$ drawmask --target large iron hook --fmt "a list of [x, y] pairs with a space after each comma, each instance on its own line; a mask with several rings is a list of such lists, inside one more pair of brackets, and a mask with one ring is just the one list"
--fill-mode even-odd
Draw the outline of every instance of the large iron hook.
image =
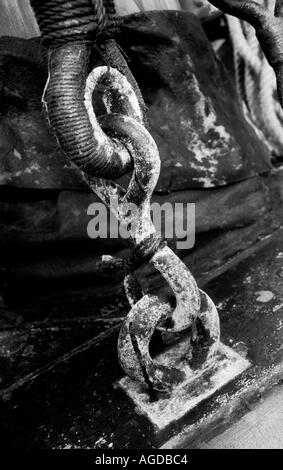
[[[194, 278], [186, 266], [168, 246], [162, 245], [157, 250], [150, 261], [168, 283], [176, 297], [176, 307], [173, 311], [171, 306], [163, 302], [156, 296], [145, 295], [134, 305], [123, 323], [119, 337], [118, 346], [119, 360], [125, 372], [132, 378], [146, 384], [154, 390], [164, 391], [170, 389], [172, 385], [181, 381], [184, 376], [181, 370], [170, 365], [165, 366], [154, 361], [151, 357], [149, 351], [150, 340], [156, 328], [161, 325], [170, 316], [170, 328], [165, 329], [173, 334], [190, 328], [193, 340], [188, 344], [186, 354], [187, 360], [192, 360], [197, 342], [197, 319], [200, 323], [203, 335], [203, 346], [206, 351], [201, 362], [209, 359], [214, 353], [219, 341], [219, 323], [217, 311], [210, 298], [199, 290]], [[132, 239], [138, 244], [155, 232], [150, 215], [150, 201], [159, 176], [160, 160], [157, 147], [152, 137], [143, 125], [142, 114], [135, 94], [125, 77], [116, 70], [105, 67], [98, 67], [92, 71], [87, 80], [85, 94], [85, 104], [95, 135], [106, 132], [123, 144], [133, 159], [134, 168], [131, 180], [126, 191], [117, 184], [107, 180], [85, 176], [87, 183], [111, 209], [111, 198], [118, 197], [118, 203], [114, 210], [115, 216], [129, 226]], [[92, 105], [92, 94], [98, 90], [102, 91], [101, 98], [108, 113], [97, 120]], [[129, 212], [129, 204], [134, 204], [138, 211]]]

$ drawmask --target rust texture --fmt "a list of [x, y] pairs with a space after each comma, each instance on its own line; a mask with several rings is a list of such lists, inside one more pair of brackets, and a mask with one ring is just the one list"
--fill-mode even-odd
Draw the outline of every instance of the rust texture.
[[[128, 227], [135, 246], [141, 246], [150, 240], [152, 255], [150, 261], [168, 283], [176, 298], [176, 309], [168, 309], [154, 296], [143, 296], [134, 277], [127, 277], [125, 287], [132, 309], [122, 327], [118, 344], [120, 363], [130, 377], [145, 383], [152, 392], [166, 391], [186, 378], [183, 371], [171, 366], [158, 365], [150, 358], [149, 343], [156, 328], [170, 316], [169, 329], [171, 334], [189, 329], [191, 337], [185, 357], [197, 364], [201, 362], [196, 351], [200, 345], [199, 336], [206, 340], [206, 357], [213, 351], [213, 344], [219, 340], [219, 330], [218, 315], [213, 305], [213, 315], [207, 298], [201, 303], [201, 295], [193, 276], [173, 251], [154, 236], [156, 231], [151, 219], [150, 204], [160, 173], [160, 158], [156, 142], [143, 124], [143, 104], [131, 83], [131, 75], [119, 72], [119, 60], [114, 58], [116, 70], [110, 67], [97, 67], [87, 77], [91, 48], [89, 41], [89, 30], [97, 32], [96, 44], [104, 31], [106, 19], [112, 20], [113, 3], [100, 0], [92, 11], [88, 11], [87, 19], [82, 20], [76, 0], [70, 2], [68, 11], [61, 7], [57, 13], [58, 1], [48, 0], [42, 4], [34, 0], [32, 3], [45, 41], [49, 43], [49, 74], [44, 95], [44, 101], [49, 121], [63, 151], [84, 172], [86, 181], [99, 197], [112, 209], [112, 200], [116, 200], [114, 211], [117, 218]], [[133, 166], [133, 170], [130, 182], [126, 191], [112, 181], [126, 174]], [[106, 112], [97, 120], [92, 96], [98, 97]], [[109, 19], [104, 7], [111, 5]], [[145, 251], [145, 260], [148, 260], [148, 246]]]
[[[176, 368], [169, 364], [157, 364], [151, 357], [149, 350], [150, 341], [157, 327], [164, 333], [174, 338], [174, 334], [186, 331], [189, 340], [183, 353], [189, 363], [196, 368], [215, 353], [219, 344], [219, 320], [215, 306], [205, 294], [200, 292], [192, 275], [186, 266], [168, 246], [160, 243], [149, 262], [159, 271], [171, 288], [176, 298], [176, 308], [172, 309], [169, 303], [161, 302], [157, 296], [136, 294], [136, 283], [131, 275], [126, 277], [125, 290], [132, 308], [122, 326], [118, 342], [118, 351], [120, 363], [125, 372], [133, 379], [146, 385], [151, 393], [166, 392], [186, 378], [181, 368]], [[159, 176], [160, 160], [156, 144], [144, 126], [142, 114], [138, 101], [126, 78], [116, 70], [105, 67], [99, 67], [94, 69], [87, 79], [85, 94], [85, 104], [95, 137], [102, 133], [102, 129], [118, 139], [125, 147], [133, 159], [134, 169], [127, 191], [111, 181], [85, 175], [87, 183], [112, 210], [118, 219], [129, 227], [131, 236], [137, 246], [156, 232], [150, 217], [150, 201]], [[92, 94], [100, 88], [101, 98], [108, 114], [97, 121], [92, 105]], [[109, 257], [103, 261], [113, 269], [115, 259]], [[113, 207], [111, 202], [116, 196], [119, 203]], [[128, 210], [131, 204], [135, 207], [135, 211]]]

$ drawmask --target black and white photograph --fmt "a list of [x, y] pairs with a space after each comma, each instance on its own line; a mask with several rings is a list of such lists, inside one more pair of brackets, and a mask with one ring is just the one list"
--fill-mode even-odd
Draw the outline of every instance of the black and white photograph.
[[0, 448], [24, 466], [20, 451], [45, 451], [36, 468], [49, 458], [78, 467], [152, 465], [197, 466], [225, 461], [231, 465], [231, 451], [246, 462], [243, 451], [283, 451], [283, 0], [0, 0]]

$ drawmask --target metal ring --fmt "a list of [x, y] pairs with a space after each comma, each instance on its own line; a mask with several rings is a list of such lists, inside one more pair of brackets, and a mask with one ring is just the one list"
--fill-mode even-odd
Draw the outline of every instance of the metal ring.
[[[150, 261], [166, 280], [176, 296], [176, 308], [172, 311], [171, 305], [161, 302], [158, 297], [145, 295], [133, 305], [133, 299], [129, 293], [129, 301], [133, 306], [121, 328], [118, 344], [118, 352], [121, 365], [126, 373], [135, 380], [145, 383], [151, 390], [165, 391], [185, 379], [184, 371], [178, 366], [160, 364], [152, 359], [149, 352], [149, 344], [155, 330], [163, 320], [170, 318], [170, 328], [162, 329], [174, 334], [191, 328], [190, 343], [185, 345], [184, 356], [200, 364], [213, 354], [215, 345], [219, 339], [219, 322], [216, 308], [210, 299], [198, 289], [196, 282], [187, 267], [169, 247], [161, 246], [155, 252]], [[133, 99], [128, 99], [130, 85], [120, 73], [103, 67], [94, 70], [87, 81], [86, 100], [89, 117], [93, 126], [94, 133], [105, 133], [124, 146], [133, 159], [134, 167], [132, 178], [126, 192], [116, 183], [96, 178], [86, 177], [87, 182], [106, 204], [110, 204], [112, 198], [118, 196], [118, 205], [113, 211], [119, 220], [124, 220], [127, 225], [131, 225], [131, 235], [134, 241], [138, 243], [155, 231], [150, 215], [150, 202], [160, 172], [160, 160], [157, 147], [152, 137], [143, 125], [138, 102]], [[99, 91], [99, 84], [103, 84], [101, 98], [108, 113], [97, 119], [92, 108], [91, 101], [93, 90]], [[198, 336], [196, 333], [198, 319], [200, 323], [205, 342], [202, 354], [199, 354]], [[135, 204], [138, 213], [128, 215], [127, 204]], [[116, 83], [113, 87], [112, 79]]]
[[[146, 295], [134, 305], [121, 327], [118, 343], [118, 351], [120, 363], [125, 372], [134, 380], [144, 384], [152, 390], [163, 392], [168, 391], [175, 385], [182, 382], [186, 375], [184, 369], [180, 364], [176, 366], [174, 362], [170, 364], [163, 364], [156, 359], [152, 359], [149, 350], [150, 342], [153, 334], [158, 324], [170, 314], [170, 308], [169, 304], [161, 303], [158, 297]], [[185, 361], [189, 364], [191, 359], [192, 367], [197, 360], [197, 365], [205, 367], [205, 363], [209, 363], [210, 358], [214, 355], [218, 347], [220, 339], [218, 314], [214, 304], [207, 294], [201, 291], [201, 308], [197, 316], [202, 325], [204, 337], [202, 342], [198, 345], [192, 341], [190, 346], [187, 342], [183, 352]], [[201, 357], [195, 357], [199, 350], [199, 345], [202, 349]]]

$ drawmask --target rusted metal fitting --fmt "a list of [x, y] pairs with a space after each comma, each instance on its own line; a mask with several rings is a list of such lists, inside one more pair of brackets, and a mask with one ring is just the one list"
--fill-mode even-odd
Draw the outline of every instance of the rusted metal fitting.
[[[159, 176], [160, 168], [160, 160], [158, 150], [154, 140], [143, 124], [143, 118], [141, 109], [135, 93], [125, 77], [121, 73], [114, 69], [106, 67], [99, 67], [94, 69], [87, 79], [85, 93], [85, 104], [92, 127], [94, 135], [104, 138], [105, 132], [112, 137], [112, 141], [118, 141], [132, 158], [134, 170], [126, 193], [121, 186], [111, 181], [99, 178], [95, 178], [85, 175], [85, 179], [90, 186], [108, 206], [112, 209], [118, 220], [131, 227], [131, 235], [135, 243], [139, 243], [143, 239], [155, 231], [150, 216], [150, 201]], [[100, 92], [101, 99], [108, 113], [97, 119], [93, 110], [92, 101], [93, 92]], [[110, 205], [113, 200], [117, 201], [117, 205]]]
[[[150, 357], [149, 347], [152, 336], [157, 327], [172, 335], [187, 330], [189, 339], [183, 352], [184, 362], [200, 365], [211, 358], [218, 346], [219, 340], [219, 323], [217, 311], [211, 299], [198, 289], [196, 282], [188, 269], [171, 249], [164, 244], [159, 246], [149, 261], [161, 274], [168, 283], [176, 297], [176, 309], [154, 296], [145, 295], [139, 300], [133, 297], [127, 287], [131, 280], [131, 276], [125, 279], [125, 288], [132, 308], [122, 326], [118, 342], [118, 351], [120, 363], [125, 372], [133, 379], [143, 383], [152, 391], [164, 392], [170, 390], [174, 384], [181, 382], [185, 377], [180, 367], [176, 368], [173, 364], [159, 364]], [[86, 81], [85, 104], [93, 129], [94, 135], [100, 135], [105, 132], [125, 147], [133, 159], [133, 172], [131, 180], [126, 191], [114, 182], [85, 175], [87, 183], [112, 210], [118, 219], [130, 228], [130, 233], [134, 243], [138, 244], [155, 232], [150, 215], [150, 201], [159, 176], [160, 160], [157, 147], [152, 137], [143, 125], [143, 117], [136, 95], [124, 76], [116, 70], [105, 67], [100, 67], [93, 70]], [[96, 118], [92, 104], [93, 92], [99, 93], [107, 112], [103, 117]], [[110, 204], [116, 197], [117, 205]], [[129, 210], [134, 205], [135, 210]]]
[[[152, 359], [149, 350], [151, 338], [157, 327], [172, 314], [172, 309], [169, 304], [160, 302], [159, 297], [146, 295], [133, 306], [122, 326], [120, 332], [118, 344], [119, 361], [127, 375], [133, 379], [148, 386], [149, 391], [166, 392], [171, 390], [173, 386], [178, 384], [185, 380], [184, 365], [191, 366], [192, 371], [205, 364], [209, 365], [219, 346], [220, 338], [219, 317], [215, 306], [212, 301], [204, 292], [200, 291], [202, 302], [197, 317], [201, 326], [201, 330], [194, 339], [187, 331], [188, 341], [183, 344], [181, 353], [182, 361], [178, 360], [178, 366], [174, 365], [173, 356], [170, 363]], [[179, 316], [186, 316], [186, 312], [179, 310]]]

